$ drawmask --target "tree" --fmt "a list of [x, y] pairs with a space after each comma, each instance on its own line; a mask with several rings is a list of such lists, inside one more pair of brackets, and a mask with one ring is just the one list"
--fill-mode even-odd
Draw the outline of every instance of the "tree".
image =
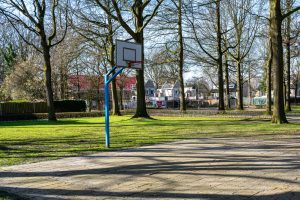
[[[22, 0], [0, 0], [0, 14], [4, 15], [7, 19], [12, 25], [24, 41], [28, 44], [34, 47], [38, 52], [42, 53], [44, 59], [45, 77], [46, 95], [48, 111], [48, 120], [55, 121], [56, 117], [54, 107], [54, 103], [52, 82], [51, 73], [52, 69], [51, 64], [51, 57], [50, 52], [52, 48], [61, 42], [64, 38], [67, 31], [67, 22], [62, 19], [66, 20], [67, 16], [66, 6], [68, 2], [67, 1], [64, 5], [61, 0], [45, 1], [47, 0], [34, 0], [32, 5], [31, 3], [29, 6], [29, 2]], [[38, 44], [34, 42], [29, 40], [24, 36], [20, 30], [20, 26], [39, 38]], [[62, 34], [59, 39], [57, 36], [58, 29], [63, 26], [64, 30]], [[64, 16], [60, 14], [64, 12]]]
[[13, 73], [10, 73], [5, 79], [1, 85], [0, 89], [4, 95], [4, 100], [16, 100], [20, 99], [29, 100], [40, 100], [45, 98], [44, 92], [43, 88], [39, 86], [43, 84], [43, 70], [33, 60], [27, 61], [21, 61], [15, 64], [13, 69]]
[[[135, 0], [131, 2], [117, 2], [116, 0], [112, 0], [112, 3], [115, 13], [111, 12], [111, 10], [100, 0], [95, 0], [98, 5], [109, 15], [115, 20], [119, 22], [120, 24], [133, 39], [138, 43], [142, 44], [142, 60], [144, 60], [144, 30], [156, 14], [161, 4], [165, 0], [157, 0], [155, 5], [151, 4], [151, 0]], [[144, 81], [144, 64], [142, 64], [142, 69], [137, 71], [137, 106], [135, 115], [132, 117], [142, 117], [149, 118], [146, 108], [145, 94]], [[131, 26], [125, 18], [129, 14], [122, 14], [122, 7], [130, 7], [130, 13], [134, 18], [134, 25], [135, 29], [132, 29]], [[152, 7], [151, 11], [148, 11], [148, 7]], [[145, 14], [146, 11], [149, 13]]]
[[[178, 72], [177, 75], [177, 80], [179, 81], [180, 97], [180, 111], [185, 113], [186, 109], [186, 103], [184, 89], [184, 80], [183, 76], [184, 70], [184, 39], [183, 32], [184, 26], [183, 22], [184, 14], [184, 9], [183, 0], [172, 0], [163, 6], [161, 14], [158, 17], [154, 29], [158, 30], [159, 34], [163, 33], [164, 35], [168, 35], [169, 38], [165, 40], [166, 44], [165, 45], [167, 49], [172, 51], [176, 58], [174, 60], [177, 66], [176, 67]], [[169, 49], [168, 46], [172, 46]], [[170, 50], [173, 48], [172, 47], [176, 49]], [[172, 43], [171, 44], [166, 43]]]
[[[200, 7], [197, 3], [191, 1], [189, 8], [189, 15], [188, 20], [190, 25], [192, 37], [192, 41], [197, 44], [197, 45], [208, 58], [200, 58], [201, 62], [202, 62], [211, 66], [217, 65], [218, 85], [219, 95], [219, 99], [218, 108], [221, 112], [225, 110], [224, 95], [224, 89], [223, 66], [223, 54], [229, 49], [223, 49], [222, 40], [222, 35], [228, 31], [222, 31], [221, 20], [221, 0], [217, 0], [215, 1], [210, 1], [204, 5], [209, 6], [208, 14], [203, 21], [199, 20], [197, 14], [201, 16], [202, 14], [196, 12], [195, 6]], [[200, 55], [194, 55], [199, 53], [198, 51], [196, 54], [196, 49], [193, 49], [193, 54], [198, 60]], [[203, 31], [202, 24], [207, 24], [206, 28]], [[199, 37], [202, 33], [203, 37]], [[203, 22], [205, 19], [205, 23]], [[212, 41], [214, 42], [212, 45]]]
[[266, 109], [266, 113], [269, 115], [271, 115], [272, 111], [272, 95], [271, 90], [272, 92], [272, 61], [273, 57], [272, 46], [271, 38], [269, 38], [268, 47], [268, 56], [266, 66], [266, 90], [267, 94]]
[[[287, 112], [291, 111], [291, 103], [290, 99], [291, 99], [290, 95], [291, 91], [291, 61], [293, 52], [292, 51], [293, 44], [294, 44], [297, 37], [300, 32], [298, 27], [296, 26], [293, 32], [292, 27], [292, 22], [294, 21], [291, 15], [290, 15], [288, 16], [287, 16], [285, 21], [283, 25], [285, 26], [283, 27], [284, 33], [284, 40], [283, 38], [285, 49], [285, 59], [284, 59], [286, 75], [286, 95], [285, 100], [286, 98], [285, 105], [285, 111]], [[286, 12], [290, 12], [295, 2], [294, 0], [285, 0], [285, 10]]]
[[234, 35], [233, 43], [237, 46], [229, 51], [231, 57], [232, 57], [236, 64], [236, 69], [237, 97], [237, 109], [243, 110], [243, 70], [242, 66], [245, 59], [249, 53], [251, 49], [256, 36], [257, 24], [258, 21], [255, 16], [250, 15], [251, 10], [254, 6], [252, 0], [231, 0], [226, 2], [227, 7], [227, 11], [229, 14], [231, 21], [233, 25]]
[[17, 57], [17, 55], [15, 51], [12, 43], [9, 43], [7, 47], [3, 49], [0, 49], [0, 57], [1, 57], [3, 61], [2, 66], [0, 78], [0, 80], [3, 80], [5, 76], [9, 74], [12, 69], [14, 64], [15, 64]]
[[183, 72], [184, 64], [184, 46], [183, 35], [182, 16], [182, 12], [183, 8], [182, 4], [182, 0], [179, 0], [177, 5], [175, 1], [173, 1], [173, 2], [177, 8], [178, 12], [178, 32], [179, 58], [179, 74], [180, 92], [180, 111], [185, 113], [186, 109], [185, 97], [184, 86]]
[[269, 7], [270, 17], [270, 36], [272, 45], [271, 50], [272, 48], [272, 66], [274, 70], [274, 81], [273, 85], [274, 93], [274, 108], [272, 118], [272, 122], [280, 124], [283, 123], [287, 123], [284, 107], [284, 103], [283, 80], [284, 69], [283, 60], [283, 56], [282, 33], [282, 24], [283, 20], [295, 12], [300, 10], [300, 6], [297, 7], [289, 11], [284, 14], [281, 13], [281, 4], [280, 0], [269, 0], [270, 9]]
[[[115, 66], [115, 57], [114, 59], [115, 52], [114, 39], [120, 26], [113, 21], [112, 16], [102, 12], [102, 9], [94, 9], [95, 6], [99, 8], [95, 2], [83, 0], [78, 2], [72, 7], [74, 19], [72, 21], [72, 26], [78, 34], [82, 36], [88, 42], [92, 45], [99, 49], [103, 49], [103, 51], [98, 51], [104, 54], [108, 62], [109, 67], [112, 68]], [[118, 96], [117, 92], [116, 81], [112, 80], [112, 114], [115, 115], [121, 115], [121, 114], [118, 102]], [[110, 0], [103, 0], [103, 4], [112, 12], [113, 12], [112, 4]], [[108, 71], [108, 66], [104, 66], [105, 70]]]
[[[65, 40], [51, 50], [51, 54], [52, 53], [51, 57], [52, 61], [51, 60], [53, 71], [52, 69], [53, 79], [53, 88], [55, 92], [54, 97], [56, 93], [56, 98], [59, 99], [66, 99], [69, 97], [68, 94], [69, 89], [68, 86], [68, 76], [72, 69], [76, 67], [74, 62], [78, 57], [82, 56], [83, 48], [82, 50], [83, 38], [79, 35], [77, 35], [74, 31], [70, 30], [66, 35]], [[84, 66], [87, 67], [87, 64]]]
[[156, 87], [157, 88], [161, 87], [164, 83], [168, 83], [173, 84], [177, 81], [179, 76], [178, 59], [178, 51], [177, 47], [173, 42], [169, 42], [167, 41], [162, 48], [160, 48], [155, 52], [149, 55], [151, 55], [152, 56], [147, 59], [147, 63], [148, 63], [145, 68], [145, 74], [146, 78], [151, 79], [154, 83]]

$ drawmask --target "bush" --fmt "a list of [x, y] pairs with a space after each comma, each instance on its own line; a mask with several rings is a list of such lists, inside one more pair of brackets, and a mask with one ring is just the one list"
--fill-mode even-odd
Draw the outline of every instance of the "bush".
[[85, 112], [87, 108], [86, 102], [83, 100], [61, 100], [59, 101], [54, 101], [54, 105], [56, 113], [57, 112]]
[[[0, 121], [10, 121], [27, 120], [31, 120], [46, 119], [48, 118], [48, 114], [46, 113], [30, 113], [28, 114], [12, 114], [4, 116], [1, 116], [0, 114]], [[67, 118], [74, 118], [91, 117], [99, 117], [103, 116], [103, 112], [89, 112], [91, 113], [85, 112], [69, 112], [67, 113], [57, 113], [56, 116], [58, 119]]]

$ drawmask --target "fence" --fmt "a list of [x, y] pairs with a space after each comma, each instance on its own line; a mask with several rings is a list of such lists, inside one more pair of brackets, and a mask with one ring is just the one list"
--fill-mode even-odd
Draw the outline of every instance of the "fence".
[[46, 102], [27, 102], [17, 103], [13, 103], [7, 102], [9, 103], [0, 103], [0, 115], [5, 116], [3, 115], [16, 114], [20, 114], [37, 113], [47, 113], [47, 106]]
[[[47, 113], [48, 111], [47, 103], [45, 102], [8, 102], [4, 103], [0, 103], [0, 116], [12, 115], [19, 114], [43, 113]], [[85, 112], [86, 110], [86, 105], [85, 101], [81, 100], [62, 100], [58, 101], [54, 101], [54, 105], [56, 113], [57, 112]]]

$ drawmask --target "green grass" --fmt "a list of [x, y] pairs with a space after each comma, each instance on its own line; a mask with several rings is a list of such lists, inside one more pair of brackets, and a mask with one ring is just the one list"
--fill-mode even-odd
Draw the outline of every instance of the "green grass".
[[[104, 118], [100, 118], [61, 119], [57, 122], [37, 121], [31, 121], [0, 123], [0, 166], [14, 165], [26, 162], [33, 162], [77, 155], [87, 154], [99, 151], [106, 151], [105, 147]], [[177, 117], [156, 117], [156, 120], [144, 119], [130, 119], [130, 115], [120, 117], [111, 117], [111, 150], [125, 148], [170, 141], [181, 139], [210, 137], [223, 136], [221, 137], [236, 136], [251, 136], [275, 134], [291, 134], [300, 133], [300, 124], [286, 124], [280, 125], [272, 124], [267, 121], [258, 121], [247, 119], [218, 118], [196, 117], [187, 117], [183, 118]]]
[[0, 200], [16, 200], [21, 199], [21, 198], [13, 194], [7, 192], [1, 191], [0, 192]]
[[292, 109], [291, 107], [292, 110], [291, 113], [300, 113], [300, 105], [292, 105]]

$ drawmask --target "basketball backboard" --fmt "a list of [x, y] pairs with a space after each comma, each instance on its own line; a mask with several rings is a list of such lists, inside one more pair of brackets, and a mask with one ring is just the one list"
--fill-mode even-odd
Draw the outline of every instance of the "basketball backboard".
[[129, 42], [120, 40], [116, 40], [116, 66], [119, 67], [126, 67], [130, 66], [132, 68], [137, 69], [141, 69], [142, 67], [142, 45], [137, 43]]

